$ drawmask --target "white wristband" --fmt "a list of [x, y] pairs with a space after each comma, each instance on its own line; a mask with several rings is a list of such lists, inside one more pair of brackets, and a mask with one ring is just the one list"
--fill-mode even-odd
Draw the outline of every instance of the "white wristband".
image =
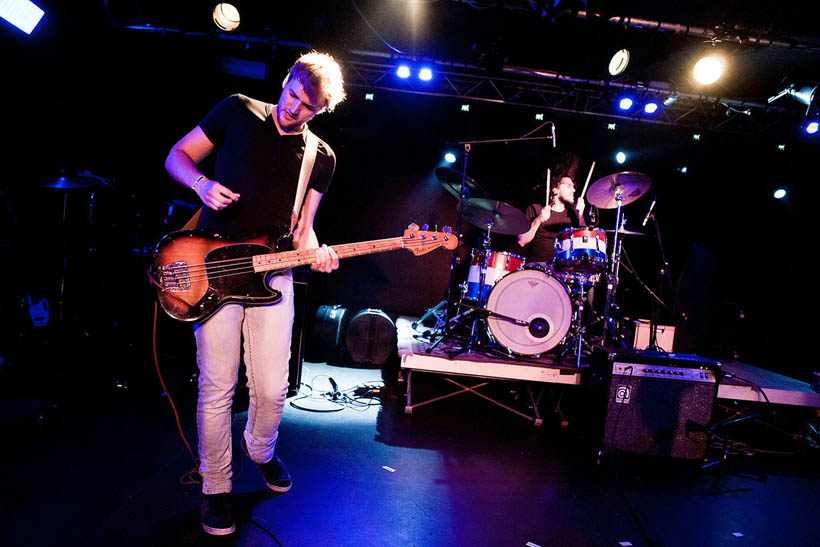
[[206, 178], [205, 175], [199, 175], [193, 182], [191, 185], [191, 189], [195, 191], [197, 190], [197, 187], [200, 182]]

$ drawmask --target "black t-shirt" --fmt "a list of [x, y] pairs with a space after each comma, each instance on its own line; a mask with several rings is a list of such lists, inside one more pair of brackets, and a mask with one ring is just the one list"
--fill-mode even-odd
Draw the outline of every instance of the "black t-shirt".
[[[539, 226], [526, 252], [528, 262], [551, 262], [555, 256], [554, 242], [557, 235], [565, 228], [580, 225], [575, 210], [568, 207], [561, 212], [551, 211], [550, 218]], [[540, 215], [543, 206], [539, 204], [531, 204], [527, 209], [526, 214], [531, 221]]]
[[[289, 227], [305, 145], [305, 132], [295, 135], [280, 135], [271, 114], [269, 104], [238, 94], [224, 98], [198, 125], [215, 146], [214, 174], [210, 177], [241, 196], [238, 201], [219, 211], [204, 207], [196, 227], [238, 236], [262, 233], [277, 235]], [[323, 194], [327, 189], [335, 169], [335, 155], [329, 146], [320, 139], [317, 153], [308, 186]]]

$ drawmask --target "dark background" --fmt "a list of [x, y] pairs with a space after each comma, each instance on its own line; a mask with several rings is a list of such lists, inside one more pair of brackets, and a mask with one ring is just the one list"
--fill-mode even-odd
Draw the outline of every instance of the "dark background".
[[[42, 2], [47, 15], [30, 37], [1, 22], [3, 130], [0, 179], [3, 307], [3, 357], [9, 362], [35, 362], [38, 355], [65, 360], [67, 347], [90, 375], [104, 366], [108, 376], [148, 367], [153, 297], [144, 274], [153, 244], [167, 231], [181, 227], [197, 206], [194, 194], [173, 182], [162, 167], [168, 149], [226, 95], [238, 92], [275, 103], [285, 71], [306, 47], [261, 46], [165, 33], [120, 30], [114, 15], [139, 23], [134, 3], [88, 2], [81, 6]], [[607, 130], [608, 118], [549, 111], [544, 119], [556, 121], [559, 151], [576, 150], [582, 158], [578, 179], [582, 183], [593, 160], [597, 163], [592, 180], [623, 170], [643, 172], [653, 180], [651, 191], [624, 209], [628, 229], [646, 231], [650, 236], [627, 239], [626, 252], [639, 277], [677, 311], [687, 311], [688, 323], [665, 311], [661, 321], [678, 326], [678, 349], [724, 359], [733, 357], [806, 380], [815, 367], [812, 359], [816, 280], [817, 139], [801, 134], [797, 116], [756, 135], [703, 130], [695, 142], [693, 129], [618, 119], [616, 131]], [[453, 141], [520, 137], [539, 125], [531, 108], [475, 102], [465, 114], [458, 99], [377, 91], [373, 101], [364, 100], [366, 89], [353, 87], [335, 113], [318, 116], [310, 126], [337, 151], [338, 169], [315, 222], [320, 241], [330, 244], [397, 236], [409, 222], [455, 226], [457, 201], [439, 183], [433, 173]], [[559, 26], [522, 10], [489, 11], [450, 2], [430, 3], [427, 27], [412, 34], [388, 10], [407, 9], [403, 2], [358, 3], [388, 41], [411, 45], [414, 53], [469, 61], [476, 43], [503, 43], [516, 63], [594, 74], [590, 36], [581, 36], [578, 21]], [[320, 305], [341, 304], [353, 312], [372, 306], [393, 314], [420, 314], [445, 297], [451, 253], [440, 250], [421, 257], [401, 252], [348, 259], [332, 276], [313, 275], [309, 293], [311, 313]], [[264, 7], [265, 24], [247, 22], [246, 32], [271, 32], [344, 58], [350, 48], [384, 49], [349, 2], [305, 3], [290, 10]], [[467, 172], [487, 188], [489, 196], [525, 209], [554, 152], [548, 141], [473, 146]], [[794, 33], [805, 32], [807, 14], [787, 10], [774, 14], [728, 1], [707, 15], [701, 2], [656, 15], [700, 22], [736, 17]], [[769, 48], [746, 55], [748, 89], [739, 88], [739, 74], [721, 90], [762, 101], [783, 86], [783, 73], [758, 78], [784, 54]], [[152, 3], [142, 2], [143, 25], [155, 13], [154, 26], [209, 28], [208, 15], [190, 16], [204, 2], [183, 2], [165, 16]], [[669, 77], [671, 69], [657, 60], [697, 45], [674, 36], [665, 42], [648, 32], [640, 35], [654, 55], [638, 67], [653, 78]], [[192, 363], [190, 328], [159, 317], [159, 345], [166, 357]], [[216, 58], [225, 54], [267, 61], [267, 82], [221, 74]], [[658, 282], [659, 247], [651, 229], [639, 226], [653, 197], [675, 289]], [[626, 316], [649, 318], [651, 300], [623, 269], [621, 294]], [[64, 192], [42, 186], [62, 174], [70, 175], [87, 170], [109, 182], [104, 188]], [[28, 313], [28, 298], [48, 301], [52, 320], [48, 328], [33, 328]], [[817, 68], [817, 53], [800, 51], [791, 74]], [[466, 225], [461, 257], [478, 244], [479, 231]], [[493, 249], [515, 251], [512, 237], [493, 237]], [[65, 257], [64, 323], [56, 325]], [[790, 191], [786, 200], [773, 200], [772, 191], [781, 185]], [[602, 211], [602, 227], [613, 227], [615, 211]], [[626, 165], [616, 165], [613, 154], [620, 149], [630, 154]]]

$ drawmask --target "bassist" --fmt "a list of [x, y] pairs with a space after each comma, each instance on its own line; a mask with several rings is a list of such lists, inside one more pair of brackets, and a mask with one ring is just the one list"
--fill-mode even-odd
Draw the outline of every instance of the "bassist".
[[[331, 247], [319, 244], [313, 228], [314, 217], [335, 169], [335, 156], [329, 145], [311, 135], [306, 123], [321, 112], [330, 111], [345, 97], [341, 69], [329, 55], [313, 52], [300, 57], [286, 76], [278, 103], [272, 105], [240, 95], [231, 95], [216, 106], [197, 126], [172, 147], [164, 165], [173, 179], [195, 191], [204, 205], [195, 227], [238, 237], [262, 233], [272, 236], [291, 228], [294, 249], [317, 249], [312, 269], [328, 273], [338, 268], [339, 258]], [[225, 535], [235, 531], [229, 496], [232, 473], [231, 409], [243, 343], [250, 398], [248, 420], [240, 442], [243, 450], [259, 466], [268, 488], [281, 493], [291, 489], [290, 475], [275, 452], [279, 426], [286, 397], [291, 329], [294, 315], [292, 279], [289, 272], [271, 278], [271, 288], [282, 293], [281, 301], [253, 307], [239, 302], [229, 302], [205, 320], [194, 325], [200, 374], [197, 410], [198, 446], [203, 495], [202, 526], [208, 534]], [[199, 171], [197, 164], [212, 152], [215, 156], [213, 179]]]

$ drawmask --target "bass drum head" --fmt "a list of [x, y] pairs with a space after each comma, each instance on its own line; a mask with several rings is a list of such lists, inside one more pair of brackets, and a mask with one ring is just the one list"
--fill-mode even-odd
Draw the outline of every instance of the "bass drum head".
[[515, 353], [523, 355], [538, 355], [553, 348], [560, 343], [569, 330], [572, 317], [572, 305], [565, 286], [555, 278], [539, 270], [520, 270], [504, 277], [494, 286], [488, 298], [487, 307], [491, 312], [528, 322], [529, 326], [519, 325], [511, 321], [492, 316], [488, 317], [488, 327], [495, 341]]

